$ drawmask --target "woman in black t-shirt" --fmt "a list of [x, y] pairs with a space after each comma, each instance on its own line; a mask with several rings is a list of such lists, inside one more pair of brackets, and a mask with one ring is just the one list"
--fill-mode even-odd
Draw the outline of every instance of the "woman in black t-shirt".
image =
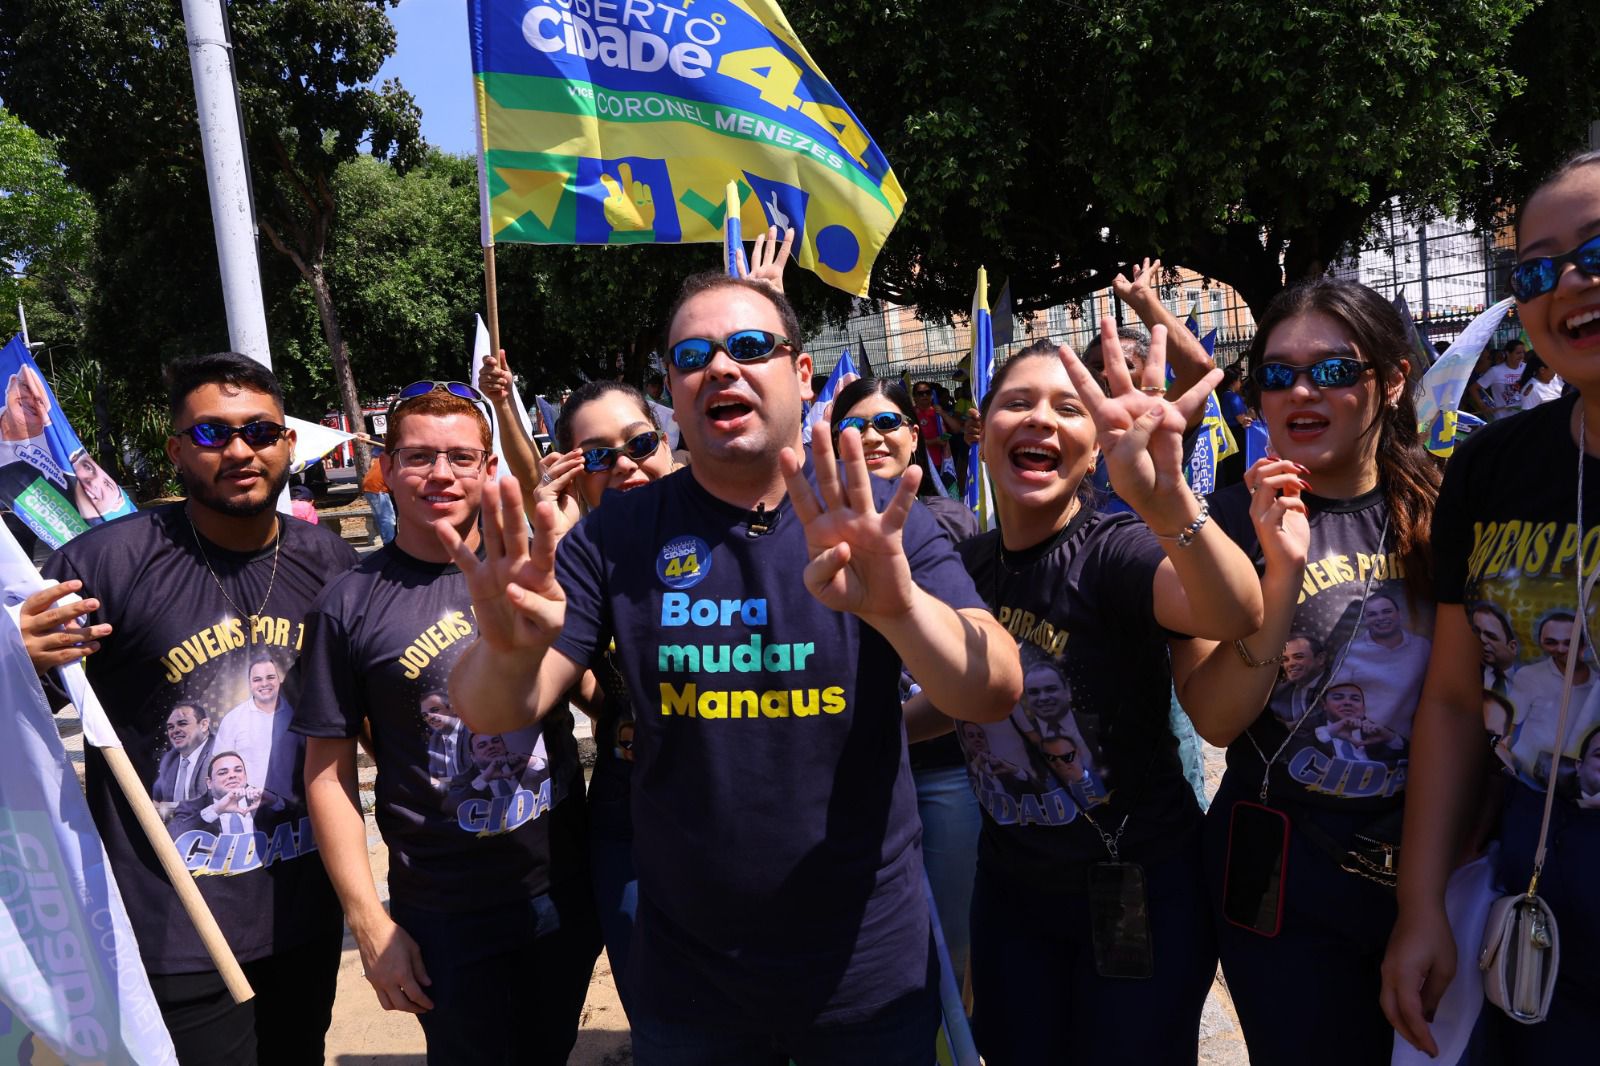
[[[558, 450], [542, 461], [542, 477], [529, 500], [528, 510], [547, 499], [555, 504], [562, 533], [570, 529], [580, 518], [579, 499], [589, 509], [600, 507], [609, 491], [627, 492], [669, 474], [674, 466], [668, 443], [644, 395], [635, 387], [614, 381], [584, 383], [563, 402], [553, 431]], [[629, 809], [633, 735], [633, 710], [623, 681], [608, 652], [579, 683], [575, 701], [593, 719], [596, 760], [588, 791], [592, 877], [608, 957], [625, 1011], [631, 998], [624, 978], [637, 901], [637, 884], [632, 861], [632, 821]]]
[[[959, 983], [965, 972], [968, 948], [968, 924], [981, 816], [967, 780], [961, 750], [953, 734], [910, 746], [909, 756], [917, 791], [918, 811], [923, 828], [923, 856], [950, 962]], [[898, 479], [913, 463], [923, 469], [917, 500], [926, 505], [952, 540], [959, 543], [978, 533], [977, 517], [963, 502], [944, 495], [922, 442], [915, 409], [905, 387], [893, 379], [862, 379], [845, 386], [834, 399], [832, 425], [835, 436], [850, 425], [860, 431], [865, 459], [871, 475], [888, 480]], [[902, 673], [902, 690], [908, 697], [915, 689], [914, 680]]]
[[[971, 930], [975, 1036], [990, 1066], [1057, 1060], [1067, 1053], [1088, 1062], [1194, 1063], [1201, 1010], [1216, 967], [1198, 850], [1199, 807], [1182, 771], [1169, 721], [1170, 656], [1181, 672], [1190, 661], [1184, 632], [1228, 640], [1260, 625], [1259, 584], [1245, 556], [1217, 527], [1183, 481], [1181, 439], [1186, 420], [1221, 376], [1215, 371], [1173, 403], [1164, 398], [1166, 330], [1158, 326], [1137, 385], [1119, 355], [1106, 360], [1111, 396], [1104, 395], [1075, 355], [1021, 352], [998, 370], [981, 406], [982, 456], [993, 487], [1000, 529], [965, 542], [959, 549], [981, 595], [1018, 641], [1025, 669], [1023, 698], [1008, 719], [986, 725], [963, 724], [960, 735], [971, 783], [984, 812]], [[1139, 515], [1096, 513], [1087, 474], [1097, 461], [1106, 461], [1121, 495]], [[916, 735], [938, 731], [914, 699], [907, 712]], [[1119, 352], [1114, 322], [1105, 321], [1101, 336], [1109, 353]]]
[[[1392, 861], [1399, 828], [1414, 714], [1426, 672], [1433, 618], [1428, 528], [1437, 492], [1438, 466], [1422, 447], [1407, 378], [1410, 337], [1395, 307], [1372, 289], [1351, 281], [1319, 279], [1290, 288], [1270, 304], [1249, 350], [1250, 391], [1276, 451], [1247, 470], [1244, 481], [1210, 497], [1218, 522], [1261, 567], [1266, 618], [1262, 630], [1232, 645], [1215, 645], [1178, 693], [1204, 738], [1228, 749], [1228, 769], [1206, 818], [1206, 860], [1223, 969], [1254, 1062], [1355, 1064], [1387, 1061], [1394, 1036], [1378, 1005], [1379, 968], [1394, 912]], [[1280, 873], [1274, 891], [1245, 892]], [[1349, 852], [1366, 846], [1371, 868]]]
[[[1383, 1007], [1402, 1037], [1432, 1055], [1441, 1041], [1429, 1023], [1450, 980], [1479, 982], [1478, 973], [1457, 963], [1458, 936], [1469, 950], [1479, 929], [1451, 929], [1443, 904], [1457, 844], [1471, 824], [1480, 782], [1471, 770], [1491, 742], [1509, 774], [1499, 829], [1497, 872], [1502, 891], [1522, 892], [1530, 882], [1551, 773], [1555, 787], [1547, 853], [1536, 890], [1555, 915], [1561, 951], [1554, 997], [1544, 1023], [1511, 1025], [1492, 1006], [1483, 1006], [1504, 1042], [1501, 1062], [1592, 1061], [1600, 1036], [1600, 811], [1583, 804], [1583, 775], [1589, 732], [1600, 719], [1592, 636], [1595, 604], [1579, 605], [1579, 586], [1600, 564], [1600, 151], [1569, 159], [1526, 200], [1516, 220], [1517, 262], [1509, 278], [1519, 318], [1540, 357], [1578, 392], [1487, 426], [1457, 448], [1447, 468], [1433, 528], [1438, 608], [1432, 662], [1416, 721], [1398, 917], [1384, 964]], [[1556, 735], [1565, 666], [1574, 647], [1573, 689], [1565, 734]], [[1501, 729], [1501, 702], [1514, 709], [1510, 734], [1494, 742], [1485, 737], [1486, 702]], [[1483, 689], [1492, 682], [1504, 701], [1485, 701]]]

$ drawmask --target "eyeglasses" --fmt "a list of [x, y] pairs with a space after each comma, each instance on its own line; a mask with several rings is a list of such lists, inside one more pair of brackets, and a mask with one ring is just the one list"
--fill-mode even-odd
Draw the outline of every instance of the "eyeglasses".
[[867, 417], [853, 416], [842, 418], [834, 425], [833, 429], [835, 437], [846, 429], [854, 429], [862, 433], [869, 425], [881, 436], [886, 436], [911, 422], [902, 413], [885, 411]]
[[1292, 388], [1301, 375], [1306, 375], [1318, 389], [1345, 388], [1355, 385], [1367, 371], [1373, 369], [1373, 365], [1353, 358], [1338, 356], [1320, 360], [1307, 366], [1299, 366], [1278, 362], [1267, 362], [1252, 369], [1252, 376], [1262, 391], [1282, 391]]
[[1517, 264], [1509, 273], [1508, 287], [1519, 302], [1528, 302], [1553, 290], [1557, 285], [1564, 266], [1569, 263], [1575, 265], [1579, 271], [1592, 278], [1600, 277], [1600, 236], [1596, 236], [1563, 255], [1534, 258]]
[[234, 426], [220, 422], [201, 422], [177, 431], [178, 435], [187, 436], [196, 446], [211, 449], [226, 448], [236, 434], [252, 449], [266, 448], [279, 442], [289, 427], [269, 420], [256, 420], [241, 426]]
[[598, 447], [585, 449], [582, 454], [584, 470], [593, 473], [603, 472], [612, 469], [620, 456], [625, 454], [636, 463], [642, 462], [655, 452], [660, 445], [661, 434], [654, 431], [646, 431], [636, 435], [620, 446], [614, 447]]
[[440, 456], [444, 456], [451, 470], [456, 476], [466, 478], [475, 477], [483, 468], [489, 453], [484, 449], [464, 448], [437, 449], [422, 447], [402, 447], [391, 450], [392, 461], [402, 472], [412, 475], [425, 475], [432, 472]]
[[677, 369], [687, 372], [700, 369], [707, 365], [717, 350], [725, 351], [735, 361], [741, 363], [759, 362], [770, 357], [778, 347], [791, 346], [788, 339], [767, 331], [750, 329], [737, 331], [720, 341], [709, 338], [687, 338], [673, 345], [670, 351], [672, 363]]

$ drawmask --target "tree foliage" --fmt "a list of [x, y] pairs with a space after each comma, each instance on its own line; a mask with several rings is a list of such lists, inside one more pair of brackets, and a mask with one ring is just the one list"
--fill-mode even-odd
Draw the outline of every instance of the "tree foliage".
[[1451, 208], [1472, 200], [1486, 170], [1507, 167], [1514, 145], [1491, 136], [1494, 117], [1520, 83], [1506, 60], [1510, 31], [1528, 17], [1530, 0], [1321, 0], [1272, 4], [1243, 0], [1177, 5], [1160, 0], [999, 0], [978, 6], [956, 0], [912, 0], [866, 9], [851, 0], [812, 0], [788, 6], [791, 20], [892, 159], [911, 199], [875, 278], [875, 294], [950, 312], [965, 307], [977, 264], [1011, 277], [1019, 308], [1039, 308], [1104, 284], [1105, 273], [1141, 254], [1159, 254], [1231, 283], [1257, 308], [1289, 279], [1320, 272], [1389, 198]]
[[40, 136], [4, 107], [0, 107], [0, 316], [7, 319], [20, 298], [35, 308], [33, 324], [41, 337], [68, 333], [82, 314], [95, 229], [95, 213], [91, 199], [68, 181], [53, 144]]

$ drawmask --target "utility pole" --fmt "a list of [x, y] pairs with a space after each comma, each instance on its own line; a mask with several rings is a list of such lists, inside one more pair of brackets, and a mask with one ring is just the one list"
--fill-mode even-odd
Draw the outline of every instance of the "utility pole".
[[231, 348], [270, 367], [271, 363], [243, 133], [222, 0], [183, 0], [183, 8], [226, 314]]

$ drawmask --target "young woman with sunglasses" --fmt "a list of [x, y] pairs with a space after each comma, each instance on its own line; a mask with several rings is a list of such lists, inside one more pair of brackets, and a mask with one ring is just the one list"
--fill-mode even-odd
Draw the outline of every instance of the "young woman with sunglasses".
[[[1208, 647], [1204, 661], [1179, 687], [1179, 698], [1208, 742], [1228, 748], [1228, 768], [1206, 818], [1206, 862], [1222, 965], [1254, 1063], [1387, 1063], [1393, 1035], [1378, 1006], [1379, 966], [1395, 913], [1392, 888], [1382, 884], [1387, 845], [1398, 843], [1411, 724], [1426, 671], [1432, 618], [1428, 529], [1439, 482], [1438, 468], [1422, 447], [1407, 379], [1409, 338], [1398, 312], [1380, 294], [1355, 282], [1319, 279], [1291, 287], [1269, 305], [1247, 355], [1251, 373], [1247, 396], [1261, 413], [1276, 452], [1247, 470], [1244, 481], [1210, 497], [1214, 518], [1259, 567], [1266, 613], [1262, 629], [1240, 641]], [[1372, 841], [1373, 878], [1357, 873], [1362, 837]], [[1306, 651], [1322, 649], [1308, 669]]]
[[1554, 997], [1545, 1022], [1515, 1025], [1486, 1003], [1504, 1061], [1520, 1063], [1590, 1059], [1600, 1038], [1600, 811], [1582, 807], [1575, 779], [1582, 741], [1599, 714], [1593, 701], [1570, 707], [1565, 737], [1556, 738], [1561, 684], [1544, 684], [1538, 700], [1525, 677], [1549, 673], [1562, 649], [1538, 649], [1533, 628], [1553, 611], [1578, 615], [1584, 626], [1568, 638], [1585, 643], [1595, 605], [1579, 603], [1579, 587], [1600, 561], [1600, 151], [1572, 158], [1532, 193], [1516, 218], [1517, 262], [1509, 278], [1519, 317], [1538, 353], [1577, 392], [1487, 427], [1459, 446], [1448, 465], [1434, 526], [1438, 609], [1432, 662], [1416, 721], [1406, 826], [1408, 841], [1399, 890], [1399, 916], [1384, 964], [1383, 1007], [1399, 1034], [1430, 1055], [1439, 1049], [1428, 1022], [1452, 979], [1479, 983], [1477, 971], [1458, 966], [1457, 946], [1444, 910], [1445, 887], [1459, 845], [1470, 824], [1481, 781], [1477, 768], [1486, 745], [1480, 649], [1465, 605], [1488, 603], [1509, 619], [1521, 651], [1510, 690], [1517, 720], [1504, 757], [1509, 780], [1501, 816], [1497, 868], [1501, 891], [1520, 892], [1530, 885], [1551, 769], [1556, 773], [1556, 795], [1537, 893], [1554, 911], [1561, 947]]
[[[671, 473], [675, 463], [643, 392], [630, 385], [613, 381], [595, 381], [579, 386], [562, 404], [553, 433], [557, 450], [542, 463], [541, 476], [529, 496], [528, 512], [542, 499], [554, 502], [560, 531], [565, 534], [581, 517], [579, 501], [590, 510], [602, 505], [609, 491], [626, 492]], [[637, 900], [637, 885], [632, 862], [632, 823], [629, 809], [633, 735], [632, 706], [620, 677], [607, 658], [603, 669], [586, 674], [579, 686], [578, 703], [593, 717], [596, 761], [588, 792], [592, 877], [611, 971], [626, 1011], [631, 998], [624, 978]]]
[[[949, 957], [958, 982], [964, 978], [968, 949], [968, 925], [981, 815], [968, 780], [960, 747], [953, 734], [909, 746], [909, 754], [923, 830], [923, 855]], [[979, 533], [975, 514], [962, 502], [939, 493], [917, 423], [916, 410], [904, 386], [896, 380], [859, 379], [842, 388], [834, 400], [832, 427], [835, 436], [849, 427], [859, 431], [869, 473], [885, 480], [897, 479], [913, 465], [923, 468], [917, 496], [957, 544]], [[909, 695], [911, 679], [903, 675], [903, 687]]]
[[[958, 547], [980, 593], [1018, 640], [1026, 674], [1023, 699], [1005, 722], [963, 728], [960, 738], [983, 814], [971, 932], [975, 1037], [990, 1066], [1057, 1060], [1066, 1046], [1082, 1061], [1190, 1064], [1196, 1060], [1200, 1014], [1215, 972], [1216, 957], [1199, 852], [1200, 807], [1183, 774], [1169, 720], [1171, 677], [1192, 665], [1189, 633], [1228, 640], [1259, 628], [1260, 586], [1245, 555], [1220, 531], [1183, 480], [1181, 440], [1185, 425], [1222, 375], [1214, 370], [1174, 402], [1164, 400], [1167, 330], [1158, 326], [1138, 380], [1130, 379], [1112, 321], [1102, 323], [1109, 396], [1067, 349], [1018, 353], [998, 369], [980, 407], [982, 451], [1001, 526]], [[1139, 515], [1097, 512], [1087, 474], [1100, 460], [1109, 463], [1120, 494]], [[907, 707], [916, 740], [949, 728], [915, 699]]]

